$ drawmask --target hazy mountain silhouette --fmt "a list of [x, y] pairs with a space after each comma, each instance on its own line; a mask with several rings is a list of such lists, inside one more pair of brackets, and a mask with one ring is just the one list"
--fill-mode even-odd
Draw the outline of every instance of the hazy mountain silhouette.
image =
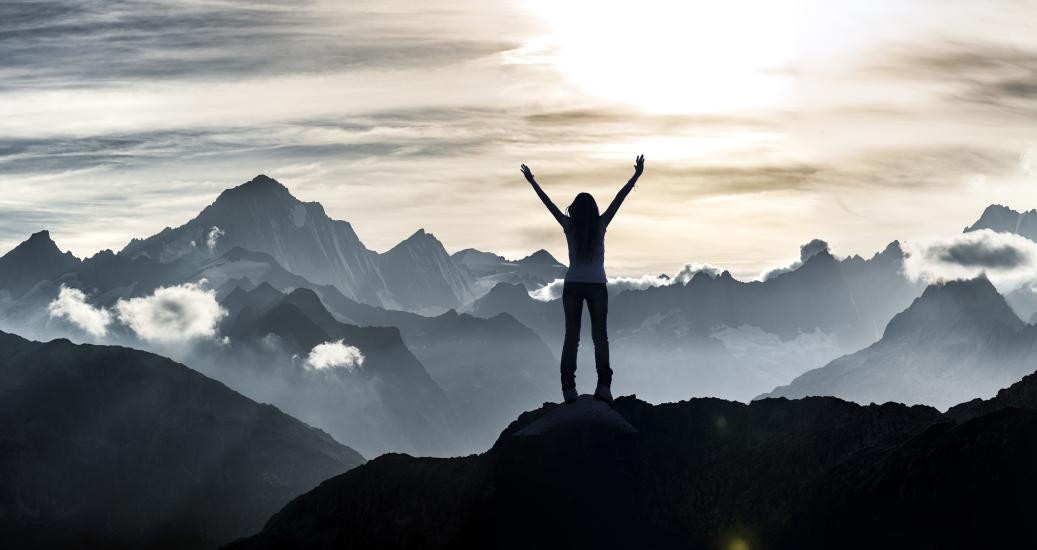
[[993, 204], [986, 208], [977, 221], [963, 230], [967, 232], [983, 229], [988, 229], [998, 232], [1008, 232], [1023, 236], [1037, 242], [1037, 210], [1018, 212], [1006, 206]]
[[[392, 327], [399, 332], [406, 347], [449, 397], [450, 409], [458, 412], [454, 420], [457, 433], [461, 439], [449, 454], [481, 450], [491, 443], [501, 424], [532, 405], [554, 398], [557, 391], [557, 360], [537, 336], [509, 315], [483, 319], [450, 311], [432, 318], [407, 312], [382, 309], [350, 300], [333, 288], [314, 285], [308, 316], [324, 320], [315, 323], [321, 330], [300, 328], [308, 325], [309, 321], [274, 332], [286, 335], [298, 331], [317, 334], [316, 338], [344, 338], [345, 342], [363, 347], [359, 342], [335, 329], [341, 319], [357, 325], [369, 327]], [[224, 324], [234, 342], [242, 339], [239, 317], [247, 301], [260, 301], [261, 307], [269, 307], [277, 301], [273, 286], [261, 284], [250, 293], [240, 289], [232, 291], [222, 302], [229, 315]], [[286, 280], [276, 267], [264, 268], [275, 282], [299, 284], [298, 278]], [[265, 337], [265, 326], [247, 336], [246, 341], [256, 342]], [[293, 353], [304, 355], [311, 340], [291, 347]], [[335, 435], [367, 451], [364, 446], [332, 429]], [[245, 298], [261, 292], [264, 298]], [[252, 254], [251, 261], [258, 262], [261, 256]], [[291, 295], [308, 295], [297, 289]], [[445, 454], [441, 447], [433, 454]], [[450, 439], [442, 437], [444, 445]], [[423, 452], [434, 452], [424, 447]]]
[[69, 252], [61, 252], [50, 236], [49, 232], [45, 230], [33, 234], [26, 240], [0, 258], [0, 292], [7, 291], [10, 299], [18, 299], [39, 282], [52, 279], [77, 266], [81, 261]]
[[808, 372], [764, 396], [793, 398], [811, 395], [830, 395], [863, 403], [878, 402], [922, 403], [944, 408], [975, 397], [987, 397], [1032, 371], [1037, 363], [1037, 327], [1028, 326], [1020, 320], [985, 277], [968, 281], [956, 281], [932, 285], [904, 311], [891, 320], [880, 340], [861, 351], [836, 359], [824, 367]]
[[[690, 329], [709, 329], [717, 325], [738, 326], [745, 324], [757, 327], [787, 339], [818, 329], [835, 334], [849, 347], [869, 343], [880, 336], [885, 323], [921, 293], [924, 285], [909, 282], [902, 276], [903, 254], [898, 243], [894, 242], [868, 260], [855, 255], [838, 261], [827, 251], [818, 252], [796, 269], [764, 281], [741, 282], [736, 280], [726, 271], [716, 278], [700, 271], [687, 282], [622, 292], [610, 300], [611, 329], [630, 329], [642, 324], [649, 318], [675, 310], [680, 311], [688, 320]], [[545, 336], [557, 334], [561, 316], [557, 310], [553, 319], [542, 313], [561, 309], [556, 305], [542, 305], [508, 287], [502, 287], [475, 301], [469, 309], [474, 315], [487, 316], [506, 311], [513, 313], [522, 322]], [[560, 336], [548, 340], [553, 344]]]
[[131, 257], [146, 256], [164, 263], [181, 258], [194, 258], [196, 262], [217, 257], [235, 247], [270, 255], [280, 266], [315, 283], [333, 285], [347, 297], [365, 303], [387, 307], [412, 310], [455, 307], [474, 297], [470, 277], [466, 270], [451, 260], [439, 241], [422, 230], [382, 255], [366, 248], [349, 223], [329, 218], [320, 203], [299, 201], [282, 185], [272, 178], [261, 175], [246, 183], [225, 191], [196, 217], [180, 227], [166, 229], [150, 238], [132, 240], [119, 254]]
[[377, 258], [381, 276], [392, 293], [393, 299], [400, 304], [408, 304], [405, 309], [416, 310], [457, 307], [474, 299], [475, 293], [472, 279], [466, 269], [459, 268], [440, 242], [431, 234], [421, 229]]
[[[903, 254], [896, 241], [868, 260], [855, 256], [839, 260], [825, 250], [816, 253], [797, 268], [764, 281], [740, 282], [727, 271], [715, 277], [699, 271], [688, 282], [618, 293], [611, 298], [609, 332], [616, 375], [615, 384], [655, 402], [710, 395], [746, 400], [846, 353], [854, 352], [878, 339], [886, 323], [923, 291], [923, 285], [906, 280], [902, 274]], [[468, 308], [473, 315], [488, 316], [506, 311], [534, 330], [557, 352], [560, 348], [562, 316], [558, 302], [536, 302], [520, 286], [500, 284]], [[588, 376], [588, 363], [582, 363], [578, 375]]]
[[261, 405], [192, 370], [157, 355], [115, 346], [75, 345], [63, 339], [41, 344], [0, 332], [0, 537], [6, 548], [204, 548], [218, 545], [253, 531], [289, 499], [315, 486], [321, 480], [363, 463], [362, 457], [321, 431], [308, 426], [268, 405]]
[[[234, 290], [221, 302], [228, 312], [220, 331], [229, 338], [229, 344], [198, 349], [191, 358], [192, 365], [255, 399], [272, 403], [300, 419], [319, 426], [369, 456], [392, 450], [435, 455], [452, 454], [461, 448], [453, 408], [446, 395], [404, 343], [396, 327], [361, 327], [339, 322], [324, 306], [315, 292], [305, 288], [295, 289], [286, 295], [264, 282], [250, 291]], [[309, 354], [318, 345], [340, 341], [344, 345], [357, 347], [364, 356], [363, 364], [320, 370], [307, 363]]]
[[505, 283], [522, 285], [528, 290], [534, 290], [557, 279], [563, 278], [567, 267], [557, 260], [545, 250], [541, 249], [526, 257], [512, 261], [492, 253], [469, 248], [455, 253], [451, 257], [458, 263], [465, 266], [475, 279], [478, 295], [482, 295], [498, 284]]
[[935, 548], [1028, 547], [1037, 539], [1027, 527], [1029, 504], [1037, 485], [1031, 462], [1037, 458], [1037, 378], [1029, 377], [1001, 396], [968, 413], [941, 415], [934, 408], [894, 404], [862, 406], [832, 398], [769, 399], [745, 405], [713, 398], [652, 406], [628, 396], [616, 400], [615, 410], [627, 422], [607, 420], [607, 412], [589, 408], [578, 413], [584, 422], [562, 422], [573, 406], [550, 404], [521, 416], [504, 431], [492, 449], [481, 455], [443, 460], [386, 455], [326, 482], [276, 513], [260, 533], [229, 546], [234, 549], [305, 548], [404, 548], [419, 540], [422, 548], [862, 548]]
[[[963, 231], [968, 232], [983, 229], [988, 229], [999, 232], [1013, 233], [1037, 242], [1037, 210], [1018, 212], [1006, 206], [998, 205], [990, 205], [984, 211], [978, 220]], [[1037, 288], [1030, 285], [1024, 285], [1005, 294], [1005, 298], [1016, 313], [1023, 319], [1037, 318]]]

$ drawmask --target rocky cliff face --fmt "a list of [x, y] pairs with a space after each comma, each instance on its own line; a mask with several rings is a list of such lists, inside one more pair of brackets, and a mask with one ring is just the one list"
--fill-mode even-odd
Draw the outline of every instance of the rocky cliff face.
[[75, 345], [63, 339], [41, 344], [0, 332], [0, 538], [6, 548], [209, 548], [256, 530], [276, 510], [293, 497], [314, 487], [319, 481], [363, 463], [363, 457], [325, 434], [269, 406], [256, 403], [195, 371], [157, 355], [121, 347]]
[[[329, 481], [286, 506], [257, 534], [229, 546], [234, 549], [283, 548], [406, 548], [418, 541], [422, 548], [891, 548], [959, 548], [1033, 545], [1037, 538], [1027, 527], [1028, 503], [1037, 485], [1030, 463], [1037, 458], [1037, 402], [1023, 397], [1006, 409], [995, 399], [989, 403], [994, 412], [952, 417], [927, 407], [890, 404], [861, 406], [833, 398], [769, 399], [746, 405], [709, 398], [652, 406], [631, 397], [617, 399], [614, 411], [603, 405], [548, 405], [518, 417], [486, 454], [454, 459], [423, 459], [389, 454]], [[1018, 388], [1012, 394], [1035, 395], [1035, 391]], [[583, 419], [567, 418], [576, 407]], [[1031, 377], [1019, 384], [1033, 386]]]

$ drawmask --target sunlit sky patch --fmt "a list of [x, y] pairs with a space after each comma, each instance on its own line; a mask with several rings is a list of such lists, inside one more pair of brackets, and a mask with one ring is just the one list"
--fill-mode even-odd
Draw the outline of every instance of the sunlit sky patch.
[[332, 216], [351, 221], [367, 246], [383, 251], [422, 226], [454, 250], [473, 246], [516, 258], [543, 247], [562, 257], [563, 238], [518, 173], [517, 164], [527, 162], [562, 206], [583, 189], [605, 202], [628, 177], [634, 155], [646, 154], [647, 173], [610, 230], [608, 264], [613, 275], [672, 272], [688, 261], [720, 265], [747, 279], [797, 256], [799, 245], [819, 236], [838, 253], [871, 255], [891, 240], [947, 235], [971, 223], [989, 202], [1027, 209], [1037, 206], [1037, 5], [1024, 1], [907, 0], [903, 1], [735, 0], [728, 2], [486, 1], [380, 2], [62, 1], [5, 2], [0, 11], [0, 246], [7, 248], [46, 227], [62, 247], [84, 256], [183, 222], [214, 199], [218, 192], [263, 172], [284, 182], [300, 199], [321, 201]]

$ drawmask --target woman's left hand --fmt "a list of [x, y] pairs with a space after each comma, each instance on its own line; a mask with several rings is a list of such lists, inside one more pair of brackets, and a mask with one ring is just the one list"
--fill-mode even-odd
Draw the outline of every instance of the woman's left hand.
[[522, 163], [521, 167], [521, 171], [525, 177], [528, 182], [533, 183], [535, 182], [534, 176], [529, 167]]
[[643, 173], [644, 167], [644, 156], [643, 154], [636, 157], [634, 168], [635, 168], [635, 177], [639, 177]]

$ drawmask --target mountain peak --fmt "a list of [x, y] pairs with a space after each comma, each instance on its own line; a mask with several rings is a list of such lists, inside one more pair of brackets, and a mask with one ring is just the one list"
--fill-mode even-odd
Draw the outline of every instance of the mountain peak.
[[257, 201], [263, 204], [286, 203], [292, 206], [301, 202], [291, 194], [288, 188], [273, 178], [261, 174], [249, 181], [223, 191], [217, 198], [212, 206], [224, 205], [230, 202], [237, 202], [242, 200]]
[[562, 265], [549, 252], [544, 249], [540, 249], [521, 259], [516, 261], [516, 263], [523, 264], [554, 265]]
[[32, 242], [45, 241], [53, 243], [49, 231], [45, 229], [32, 234], [26, 242]]
[[61, 253], [55, 242], [52, 239], [48, 230], [42, 230], [30, 235], [29, 238], [18, 245], [11, 252], [18, 250], [32, 250]]
[[999, 204], [990, 204], [983, 212], [977, 221], [964, 229], [964, 233], [983, 229], [989, 229], [1000, 232], [1009, 232], [1021, 235], [1031, 239], [1037, 238], [1037, 210], [1017, 211], [1007, 206]]
[[0, 257], [0, 287], [5, 289], [19, 296], [38, 282], [60, 275], [80, 262], [71, 252], [62, 252], [50, 237], [49, 231], [45, 230], [33, 234], [27, 239], [5, 254]]
[[237, 187], [263, 188], [265, 187], [288, 190], [285, 186], [276, 180], [264, 174], [259, 174], [251, 180]]
[[963, 328], [983, 331], [1000, 330], [1006, 327], [1017, 331], [1025, 325], [1011, 309], [1005, 300], [984, 275], [970, 280], [956, 280], [932, 284], [904, 311], [895, 316], [887, 325], [883, 338], [900, 336], [920, 332], [946, 332]]
[[423, 228], [419, 228], [415, 232], [395, 246], [390, 251], [399, 249], [402, 247], [432, 245], [442, 249], [442, 245], [440, 242], [432, 233], [428, 232]]

